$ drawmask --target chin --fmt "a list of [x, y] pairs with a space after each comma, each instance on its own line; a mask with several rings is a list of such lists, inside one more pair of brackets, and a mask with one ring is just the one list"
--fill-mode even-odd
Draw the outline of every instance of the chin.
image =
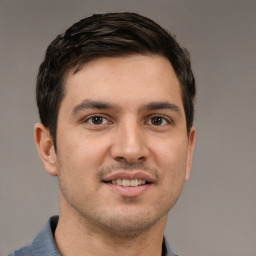
[[167, 218], [168, 210], [161, 214], [159, 212], [155, 214], [154, 211], [142, 211], [132, 212], [127, 210], [124, 212], [119, 212], [108, 214], [98, 214], [99, 219], [95, 214], [94, 216], [94, 220], [99, 228], [112, 235], [124, 238], [133, 238], [138, 236], [142, 233], [150, 229], [157, 223], [163, 219], [165, 224]]

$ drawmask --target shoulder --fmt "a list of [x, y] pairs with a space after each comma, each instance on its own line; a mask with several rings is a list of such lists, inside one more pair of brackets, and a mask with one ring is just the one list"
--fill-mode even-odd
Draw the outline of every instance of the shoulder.
[[57, 249], [54, 239], [54, 234], [57, 224], [58, 220], [58, 216], [54, 216], [49, 219], [44, 228], [34, 239], [30, 245], [21, 248], [8, 255], [9, 256], [60, 256], [60, 255]]
[[23, 247], [15, 251], [10, 254], [7, 255], [10, 256], [32, 256], [31, 246], [27, 246]]

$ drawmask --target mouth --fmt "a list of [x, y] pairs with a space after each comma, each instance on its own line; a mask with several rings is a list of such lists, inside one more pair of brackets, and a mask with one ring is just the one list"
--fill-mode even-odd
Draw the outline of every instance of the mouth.
[[147, 174], [138, 172], [136, 173], [121, 172], [119, 173], [115, 173], [107, 177], [103, 180], [102, 180], [113, 192], [117, 193], [122, 196], [129, 197], [136, 197], [140, 195], [148, 190], [154, 182], [154, 178]]
[[147, 184], [149, 184], [146, 180], [142, 179], [131, 179], [133, 180], [125, 179], [115, 179], [117, 180], [112, 180], [105, 183], [109, 183], [121, 186], [128, 187], [135, 187]]

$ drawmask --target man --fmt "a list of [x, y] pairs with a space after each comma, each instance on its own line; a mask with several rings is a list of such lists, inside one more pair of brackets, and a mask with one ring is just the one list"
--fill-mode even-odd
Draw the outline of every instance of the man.
[[165, 239], [164, 234], [168, 213], [178, 199], [184, 183], [189, 177], [195, 137], [195, 130], [193, 126], [193, 103], [195, 95], [195, 81], [191, 70], [188, 52], [179, 46], [172, 36], [152, 20], [133, 13], [110, 13], [86, 18], [71, 26], [65, 33], [58, 36], [48, 47], [45, 58], [39, 69], [36, 94], [41, 122], [35, 125], [35, 142], [46, 171], [51, 175], [59, 178], [59, 217], [51, 217], [45, 228], [34, 240], [32, 244], [15, 252], [11, 255], [146, 255], [174, 255]]

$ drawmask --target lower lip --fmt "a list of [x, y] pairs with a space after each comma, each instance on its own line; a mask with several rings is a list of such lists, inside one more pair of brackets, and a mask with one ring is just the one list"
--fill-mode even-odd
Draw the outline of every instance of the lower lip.
[[131, 187], [133, 186], [127, 187], [118, 185], [110, 183], [105, 183], [113, 192], [119, 194], [120, 196], [127, 197], [137, 197], [141, 195], [147, 191], [152, 185], [153, 184], [148, 184], [137, 186]]

